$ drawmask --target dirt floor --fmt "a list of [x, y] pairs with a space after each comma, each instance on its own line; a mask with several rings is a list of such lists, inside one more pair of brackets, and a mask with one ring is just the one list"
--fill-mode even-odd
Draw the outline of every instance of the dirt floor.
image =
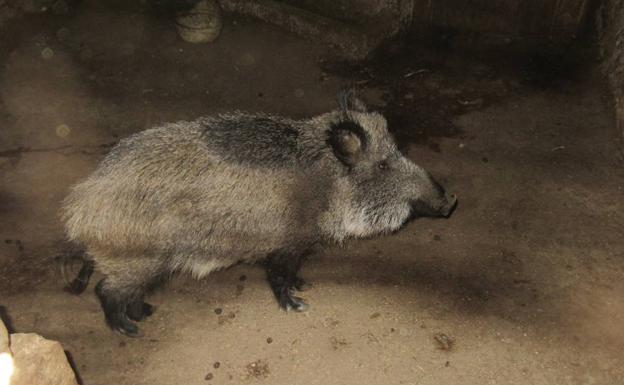
[[[63, 342], [84, 384], [387, 384], [621, 384], [624, 376], [624, 169], [607, 96], [593, 76], [578, 76], [562, 58], [520, 55], [516, 58], [447, 52], [445, 43], [419, 51], [412, 46], [390, 45], [376, 61], [351, 67], [328, 59], [326, 49], [265, 24], [228, 16], [220, 40], [208, 45], [189, 45], [178, 38], [171, 24], [140, 9], [103, 9], [91, 2], [67, 15], [29, 15], [7, 26], [0, 41], [0, 310], [13, 332], [36, 332]], [[159, 123], [235, 109], [308, 117], [334, 108], [336, 89], [345, 84], [358, 84], [366, 100], [387, 114], [402, 150], [460, 196], [460, 205], [451, 220], [416, 220], [394, 235], [324, 249], [305, 264], [302, 275], [315, 286], [304, 295], [311, 309], [301, 315], [279, 311], [260, 267], [239, 265], [197, 281], [181, 275], [150, 299], [158, 311], [142, 325], [143, 338], [131, 339], [109, 332], [92, 289], [78, 297], [65, 293], [55, 260], [63, 235], [57, 209], [69, 186], [87, 175], [117, 139]]]

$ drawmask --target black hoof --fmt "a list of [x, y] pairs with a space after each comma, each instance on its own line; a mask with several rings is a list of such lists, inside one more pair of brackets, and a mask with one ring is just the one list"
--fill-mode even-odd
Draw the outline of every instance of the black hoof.
[[152, 315], [154, 311], [154, 307], [146, 302], [141, 301], [137, 301], [137, 302], [129, 306], [128, 307], [126, 313], [128, 318], [133, 321], [141, 321], [148, 317]]
[[292, 311], [302, 312], [308, 310], [309, 307], [302, 298], [292, 295], [291, 289], [286, 288], [282, 288], [279, 298], [279, 302], [280, 308], [286, 311]]
[[120, 296], [118, 292], [105, 289], [105, 280], [101, 280], [96, 286], [95, 290], [97, 295], [100, 300], [105, 317], [107, 323], [111, 329], [129, 337], [139, 337], [139, 330], [137, 326], [129, 320], [127, 313], [132, 308], [137, 313], [143, 314], [143, 301], [136, 300], [131, 302], [127, 300], [125, 296]]
[[126, 317], [124, 317], [114, 321], [109, 322], [112, 329], [126, 336], [134, 338], [140, 336], [138, 327], [133, 323], [129, 321]]

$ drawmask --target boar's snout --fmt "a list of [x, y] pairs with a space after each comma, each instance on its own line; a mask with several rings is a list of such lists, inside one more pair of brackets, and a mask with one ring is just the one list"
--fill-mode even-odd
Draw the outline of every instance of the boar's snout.
[[444, 218], [449, 218], [455, 210], [458, 201], [456, 196], [454, 195], [444, 195], [440, 198], [437, 199], [419, 200], [412, 202], [412, 217], [421, 217]]
[[442, 186], [435, 181], [428, 173], [427, 176], [422, 183], [420, 188], [421, 195], [412, 202], [412, 216], [419, 217], [438, 217], [449, 218], [457, 206], [458, 200], [456, 195], [447, 193]]
[[444, 204], [441, 207], [439, 211], [441, 216], [447, 218], [449, 218], [454, 211], [457, 206], [458, 200], [456, 195], [454, 194], [450, 194], [452, 195], [446, 195], [444, 200], [445, 200]]

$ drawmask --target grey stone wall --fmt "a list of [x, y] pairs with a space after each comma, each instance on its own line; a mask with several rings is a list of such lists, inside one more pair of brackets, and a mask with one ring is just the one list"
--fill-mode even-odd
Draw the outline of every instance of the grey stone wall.
[[527, 37], [539, 40], [569, 40], [575, 38], [586, 20], [590, 0], [473, 0], [469, 1], [463, 0], [281, 0], [279, 1], [342, 21], [371, 26], [389, 34], [408, 27], [425, 30], [432, 27], [440, 27], [453, 29], [463, 32], [473, 32], [504, 35], [513, 38], [522, 38]]
[[469, 1], [461, 0], [413, 0], [415, 5], [413, 19], [415, 24], [428, 25], [439, 27], [444, 27], [465, 31], [504, 35], [513, 38], [530, 38], [540, 40], [569, 40], [575, 38], [585, 22], [590, 0], [542, 0], [538, 1], [526, 0], [473, 0]]

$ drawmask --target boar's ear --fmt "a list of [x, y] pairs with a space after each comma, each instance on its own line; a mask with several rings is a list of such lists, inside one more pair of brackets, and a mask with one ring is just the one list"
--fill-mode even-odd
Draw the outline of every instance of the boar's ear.
[[351, 89], [342, 89], [338, 94], [338, 100], [340, 107], [340, 109], [344, 112], [350, 111], [367, 112], [367, 108], [364, 102], [356, 96], [356, 93], [354, 89], [350, 88]]
[[328, 144], [330, 145], [335, 155], [340, 161], [349, 166], [354, 165], [360, 158], [366, 145], [366, 140], [364, 132], [361, 126], [351, 121], [344, 121], [334, 124], [331, 128], [329, 132]]

